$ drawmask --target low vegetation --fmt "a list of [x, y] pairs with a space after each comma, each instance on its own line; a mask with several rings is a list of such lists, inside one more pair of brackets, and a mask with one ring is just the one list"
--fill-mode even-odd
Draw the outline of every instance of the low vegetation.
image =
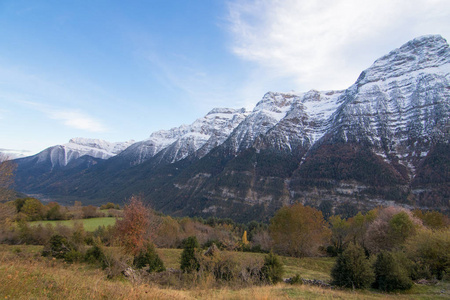
[[[135, 196], [121, 210], [112, 203], [100, 208], [86, 208], [77, 203], [72, 207], [59, 207], [54, 204], [42, 204], [38, 199], [26, 198], [0, 204], [0, 242], [7, 245], [0, 245], [0, 272], [5, 275], [0, 278], [0, 294], [10, 298], [91, 298], [95, 297], [133, 299], [150, 297], [159, 298], [214, 298], [261, 299], [286, 297], [363, 299], [399, 297], [432, 298], [449, 296], [450, 248], [449, 218], [437, 212], [415, 211], [392, 207], [380, 208], [348, 218], [329, 214], [327, 221], [319, 210], [300, 204], [282, 207], [267, 224], [255, 222], [240, 225], [228, 219], [174, 218], [157, 213], [144, 205], [139, 197]], [[50, 215], [62, 213], [67, 220], [48, 220]], [[98, 218], [99, 214], [113, 213], [116, 217]], [[26, 288], [20, 289], [19, 277], [25, 284]]]

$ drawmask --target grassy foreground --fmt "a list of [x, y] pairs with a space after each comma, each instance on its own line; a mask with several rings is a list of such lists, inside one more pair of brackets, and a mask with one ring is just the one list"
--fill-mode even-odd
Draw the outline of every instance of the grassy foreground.
[[102, 217], [100, 218], [93, 218], [85, 219], [69, 220], [47, 221], [37, 221], [29, 222], [31, 226], [36, 226], [40, 224], [43, 226], [50, 224], [54, 226], [59, 225], [71, 227], [73, 227], [75, 223], [82, 223], [86, 231], [90, 231], [91, 232], [96, 230], [99, 226], [103, 226], [114, 225], [116, 221], [116, 217]]
[[[368, 291], [334, 290], [305, 285], [289, 285], [282, 283], [275, 286], [255, 286], [250, 288], [238, 289], [227, 288], [213, 289], [199, 287], [191, 289], [181, 290], [169, 289], [147, 284], [132, 284], [126, 280], [108, 280], [103, 271], [84, 264], [67, 264], [58, 260], [40, 257], [41, 246], [14, 246], [0, 245], [0, 299], [145, 299], [440, 299], [448, 299], [450, 295], [450, 284], [441, 282], [434, 286], [415, 285], [408, 293], [396, 294], [385, 294]], [[321, 262], [315, 260], [292, 264], [292, 262], [306, 259], [283, 259], [287, 269], [294, 269], [298, 266], [300, 270], [306, 270], [315, 265], [321, 266]], [[158, 249], [167, 267], [174, 266], [181, 250], [171, 249]], [[244, 259], [248, 255], [255, 255], [250, 253], [236, 253]], [[330, 264], [325, 260], [323, 270]]]

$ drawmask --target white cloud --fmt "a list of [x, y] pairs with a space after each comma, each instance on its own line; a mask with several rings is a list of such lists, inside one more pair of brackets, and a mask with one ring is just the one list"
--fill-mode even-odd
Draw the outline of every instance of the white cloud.
[[107, 128], [101, 121], [97, 120], [88, 114], [77, 109], [64, 109], [52, 107], [51, 106], [33, 102], [25, 101], [21, 101], [22, 103], [39, 111], [43, 113], [51, 119], [55, 120], [60, 121], [66, 126], [71, 128], [85, 130], [85, 131], [94, 132], [98, 133], [107, 131]]
[[288, 78], [295, 84], [294, 89], [345, 89], [354, 82], [361, 71], [368, 67], [376, 59], [413, 38], [425, 34], [440, 34], [450, 39], [450, 0], [383, 0], [371, 1], [349, 0], [323, 0], [319, 1], [291, 0], [262, 0], [240, 1], [229, 2], [229, 27], [233, 40], [232, 51], [243, 60], [252, 62], [262, 69], [256, 76], [265, 81], [278, 78]]
[[96, 120], [83, 112], [76, 110], [71, 111], [69, 110], [55, 110], [47, 112], [48, 116], [53, 119], [57, 120], [62, 121], [64, 125], [72, 128], [84, 130], [92, 132], [104, 132], [108, 130], [100, 121]]

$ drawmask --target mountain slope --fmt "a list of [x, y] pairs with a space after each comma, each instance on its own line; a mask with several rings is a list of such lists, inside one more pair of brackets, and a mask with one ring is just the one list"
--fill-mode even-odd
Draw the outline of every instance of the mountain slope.
[[72, 196], [88, 201], [122, 201], [134, 193], [143, 193], [155, 208], [174, 215], [194, 215], [231, 217], [237, 220], [264, 219], [282, 205], [298, 201], [319, 207], [326, 202], [332, 203], [337, 213], [351, 207], [366, 209], [393, 201], [405, 205], [435, 208], [449, 211], [450, 153], [449, 149], [450, 129], [450, 51], [447, 42], [441, 36], [425, 36], [413, 40], [379, 59], [359, 76], [355, 84], [343, 91], [311, 91], [304, 93], [267, 93], [252, 111], [225, 109], [214, 110], [192, 124], [152, 134], [149, 139], [132, 145], [118, 155], [107, 160], [73, 172], [66, 172], [42, 181], [22, 185], [21, 190], [53, 196]]

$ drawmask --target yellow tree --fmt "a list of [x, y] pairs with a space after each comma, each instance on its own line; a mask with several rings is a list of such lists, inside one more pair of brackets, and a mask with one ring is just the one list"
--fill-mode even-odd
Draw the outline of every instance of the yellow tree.
[[242, 237], [242, 244], [244, 245], [248, 245], [249, 243], [249, 242], [247, 238], [247, 231], [245, 230]]
[[274, 250], [281, 254], [299, 257], [308, 256], [313, 256], [319, 254], [319, 246], [324, 245], [328, 240], [330, 236], [330, 231], [323, 217], [321, 212], [314, 208], [297, 203], [291, 206], [286, 206], [281, 208], [270, 221], [269, 231], [274, 243]]

